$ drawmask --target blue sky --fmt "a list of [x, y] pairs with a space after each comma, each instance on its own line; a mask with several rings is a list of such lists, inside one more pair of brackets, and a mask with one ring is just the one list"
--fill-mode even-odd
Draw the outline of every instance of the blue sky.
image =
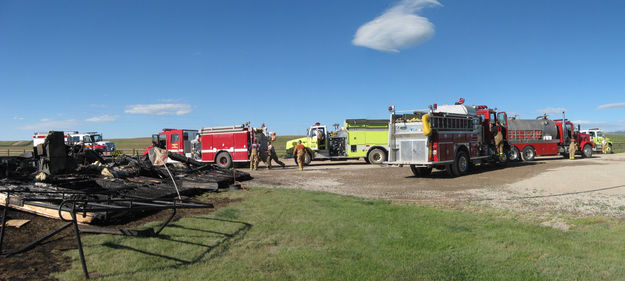
[[105, 138], [145, 137], [166, 127], [195, 128], [251, 122], [258, 126], [263, 122], [280, 135], [300, 134], [315, 121], [333, 125], [347, 118], [387, 118], [387, 107], [393, 103], [399, 109], [419, 109], [433, 103], [452, 103], [462, 96], [470, 104], [485, 104], [529, 119], [545, 112], [555, 114], [565, 108], [568, 117], [587, 127], [601, 127], [612, 131], [625, 129], [625, 32], [624, 1], [535, 0], [531, 1], [438, 1], [431, 0], [377, 1], [216, 1], [0, 1], [0, 119], [0, 140], [30, 139], [34, 131], [60, 130], [101, 131]]

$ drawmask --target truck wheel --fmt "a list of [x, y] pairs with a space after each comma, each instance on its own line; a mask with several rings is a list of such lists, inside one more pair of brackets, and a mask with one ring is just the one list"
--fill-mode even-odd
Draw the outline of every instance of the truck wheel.
[[456, 177], [467, 174], [469, 164], [469, 160], [465, 152], [461, 151], [458, 151], [455, 161], [451, 164], [446, 166], [446, 170], [447, 172], [450, 177]]
[[304, 159], [304, 165], [307, 166], [311, 163], [312, 159], [311, 154], [308, 152], [306, 152]]
[[430, 175], [432, 170], [432, 167], [417, 167], [414, 165], [410, 165], [410, 168], [415, 177], [426, 177]]
[[610, 154], [614, 153], [612, 146], [612, 144], [608, 144], [608, 145], [606, 149], [606, 153]]
[[369, 163], [374, 164], [381, 164], [386, 161], [386, 154], [383, 150], [379, 148], [375, 148], [369, 152], [369, 154], [367, 158]]
[[583, 149], [582, 152], [582, 157], [585, 158], [591, 158], [592, 156], [592, 148], [590, 144], [586, 144]]
[[535, 157], [535, 152], [534, 148], [530, 146], [526, 146], [523, 150], [521, 155], [523, 160], [526, 161], [533, 161]]
[[457, 170], [457, 174], [461, 176], [461, 175], [465, 175], [468, 173], [470, 160], [469, 159], [466, 152], [462, 151], [459, 151], [456, 158], [455, 165]]
[[216, 165], [220, 167], [228, 169], [231, 168], [233, 163], [230, 154], [226, 152], [221, 152], [216, 156], [215, 161]]
[[515, 146], [512, 146], [509, 153], [509, 160], [512, 161], [522, 161], [519, 149]]

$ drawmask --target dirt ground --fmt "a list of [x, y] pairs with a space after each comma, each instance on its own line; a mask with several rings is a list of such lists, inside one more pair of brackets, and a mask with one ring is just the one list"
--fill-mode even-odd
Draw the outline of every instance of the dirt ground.
[[[73, 230], [70, 226], [42, 244], [26, 252], [7, 257], [0, 257], [0, 280], [56, 280], [48, 276], [52, 273], [69, 269], [71, 260], [62, 253], [77, 247]], [[50, 219], [10, 209], [7, 216], [10, 219], [27, 219], [31, 221], [19, 229], [7, 227], [3, 243], [3, 252], [18, 248], [66, 224], [58, 220]], [[162, 211], [134, 219], [128, 219], [124, 222], [118, 222], [105, 227], [122, 228], [133, 228], [154, 221], [165, 221], [171, 211]], [[205, 199], [216, 207], [212, 209], [186, 209], [178, 210], [175, 220], [185, 217], [211, 213], [218, 209], [227, 205], [232, 201], [227, 198]], [[82, 237], [95, 234], [81, 234]]]
[[610, 154], [572, 160], [556, 157], [540, 157], [530, 162], [512, 162], [503, 168], [492, 165], [476, 166], [467, 176], [451, 178], [443, 171], [434, 170], [430, 177], [418, 178], [413, 175], [408, 167], [397, 167], [370, 165], [362, 161], [314, 161], [300, 173], [291, 158], [286, 161], [287, 167], [267, 170], [261, 161], [260, 170], [250, 172], [255, 179], [245, 185], [250, 186], [283, 187], [325, 191], [368, 198], [377, 198], [400, 201], [449, 202], [463, 202], [493, 206], [493, 207], [538, 213], [550, 212], [578, 215], [598, 215], [621, 216], [625, 214], [625, 154]]

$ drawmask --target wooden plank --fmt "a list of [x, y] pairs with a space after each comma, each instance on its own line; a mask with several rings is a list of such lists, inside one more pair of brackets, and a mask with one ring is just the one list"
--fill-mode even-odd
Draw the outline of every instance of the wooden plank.
[[[58, 206], [49, 208], [38, 206], [33, 205], [26, 203], [22, 206], [11, 204], [9, 201], [9, 207], [18, 210], [42, 216], [55, 219], [60, 219], [59, 215]], [[96, 214], [87, 212], [83, 217], [83, 213], [76, 213], [77, 223], [92, 223]], [[3, 193], [0, 193], [0, 205], [5, 207], [5, 202], [7, 195]], [[71, 216], [70, 212], [62, 211], [61, 214], [63, 218], [67, 220], [71, 220]], [[42, 202], [35, 202], [38, 203], [46, 203]], [[12, 195], [13, 197], [17, 195]]]
[[27, 223], [31, 221], [30, 220], [16, 219], [12, 219], [7, 221], [6, 220], [5, 226], [10, 227], [14, 227], [19, 229], [21, 227]]

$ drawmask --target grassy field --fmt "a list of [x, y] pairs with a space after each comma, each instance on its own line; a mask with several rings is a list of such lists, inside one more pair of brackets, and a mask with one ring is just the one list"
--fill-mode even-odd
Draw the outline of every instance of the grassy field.
[[[574, 219], [566, 222], [573, 226], [568, 232], [540, 226], [514, 214], [477, 208], [471, 212], [431, 207], [426, 205], [400, 204], [310, 191], [256, 188], [249, 192], [231, 192], [208, 196], [242, 197], [243, 201], [218, 210], [215, 214], [181, 219], [165, 230], [160, 238], [135, 238], [105, 235], [84, 236], [85, 250], [90, 271], [105, 280], [621, 280], [625, 279], [624, 259], [625, 225], [621, 219], [597, 218]], [[54, 275], [61, 280], [83, 280], [76, 250], [67, 253], [74, 259], [71, 269]]]

